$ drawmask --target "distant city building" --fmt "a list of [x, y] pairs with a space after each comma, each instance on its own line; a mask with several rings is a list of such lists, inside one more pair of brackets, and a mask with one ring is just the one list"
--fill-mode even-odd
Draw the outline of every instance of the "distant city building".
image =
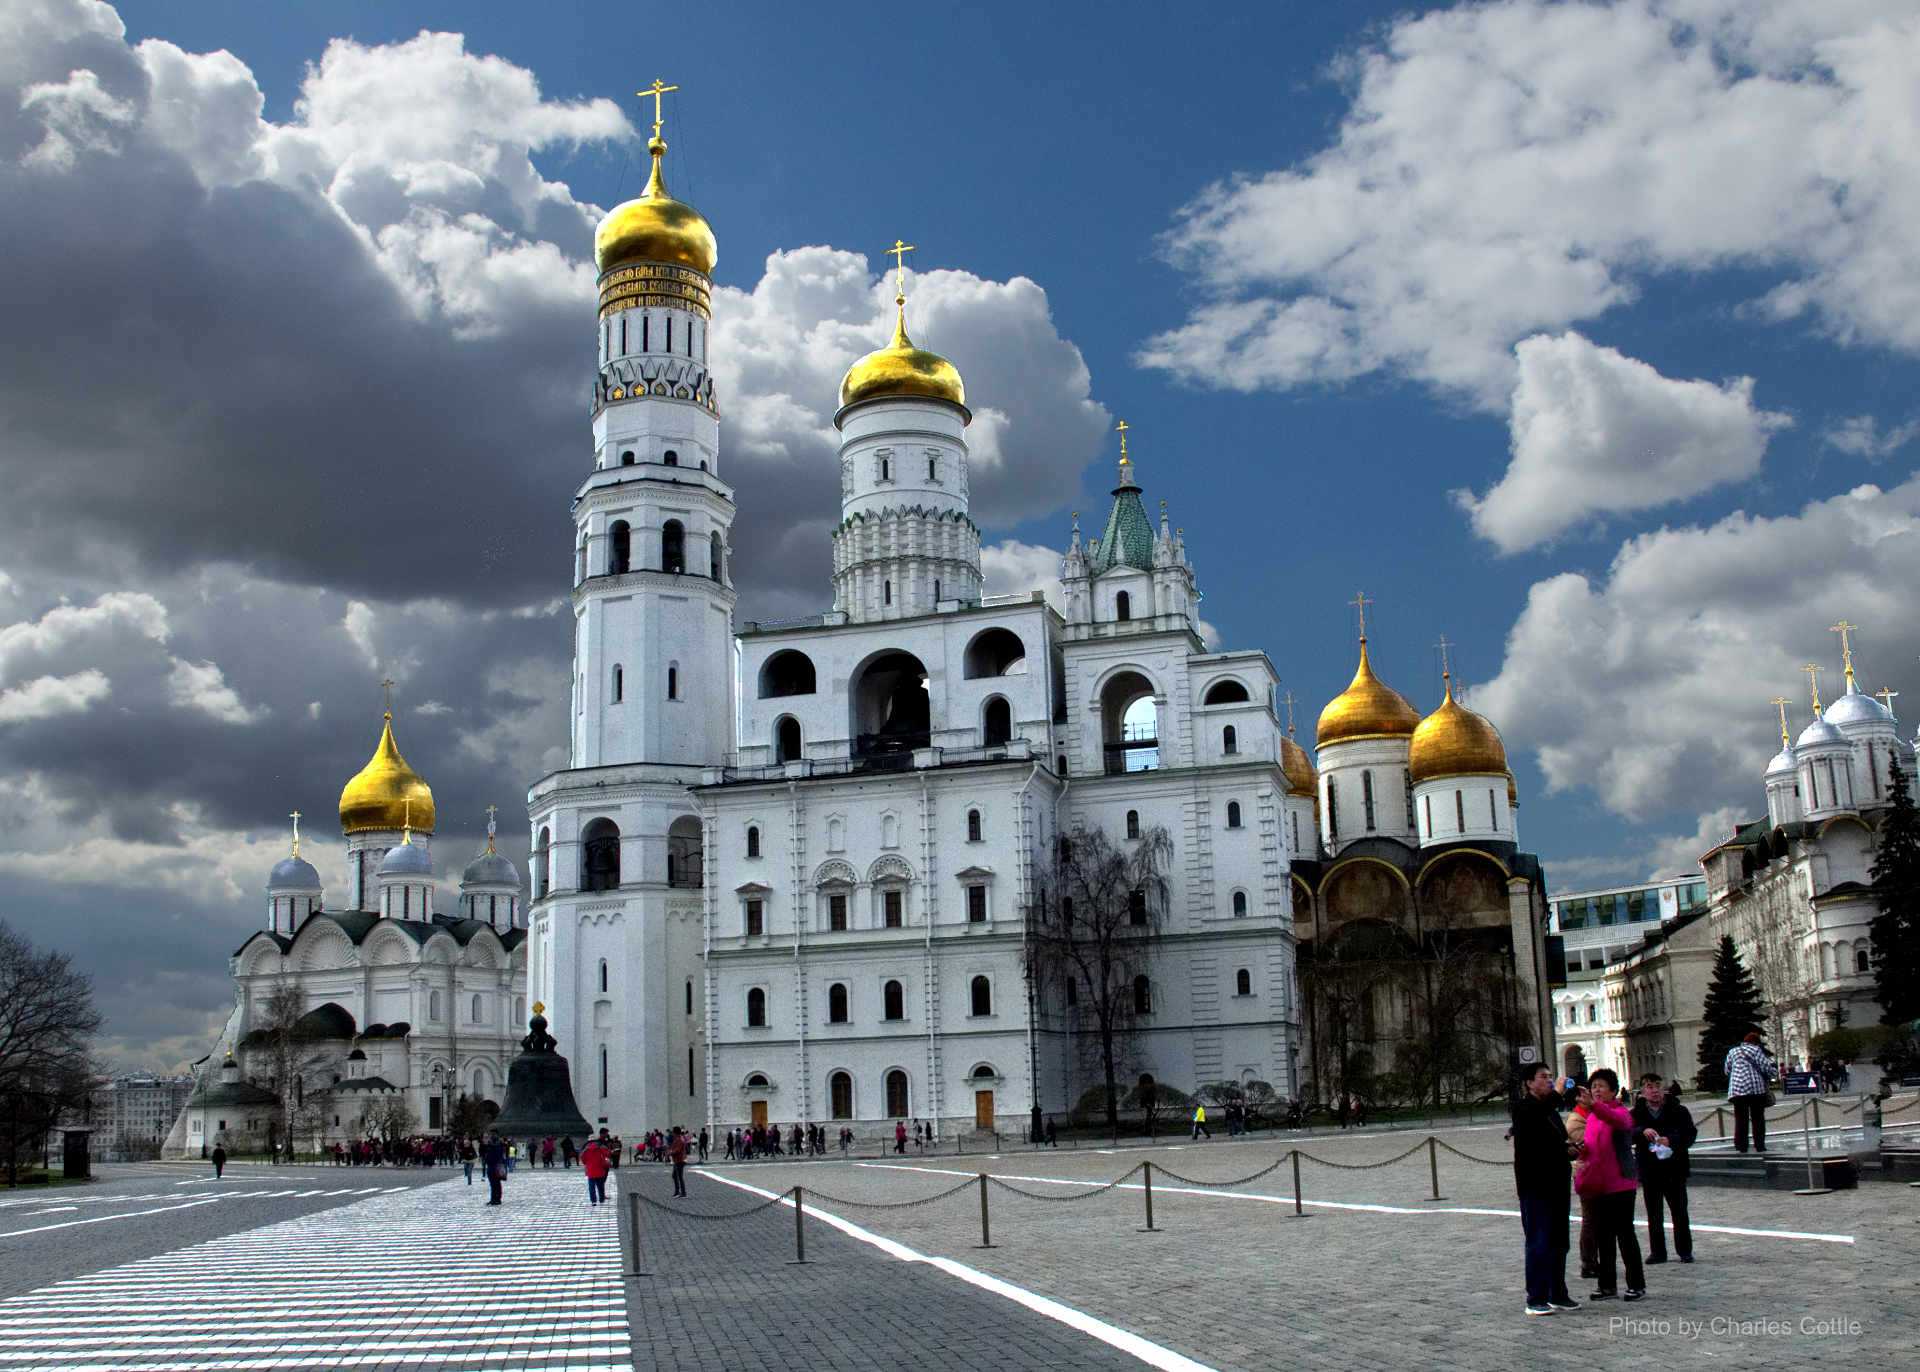
[[195, 1084], [192, 1075], [164, 1076], [149, 1074], [129, 1074], [103, 1081], [95, 1092], [92, 1151], [96, 1158], [155, 1155], [183, 1110]]
[[1624, 1028], [1608, 1004], [1603, 972], [1610, 962], [1629, 956], [1650, 933], [1706, 906], [1708, 889], [1703, 873], [1692, 873], [1645, 883], [1557, 894], [1550, 899], [1550, 932], [1563, 938], [1567, 983], [1552, 990], [1552, 1014], [1562, 1073], [1580, 1077], [1600, 1066], [1626, 1071]]

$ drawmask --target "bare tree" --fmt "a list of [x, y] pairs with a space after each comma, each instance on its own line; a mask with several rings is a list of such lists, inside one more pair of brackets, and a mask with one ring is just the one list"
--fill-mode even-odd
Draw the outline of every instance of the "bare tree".
[[1149, 1002], [1153, 992], [1147, 978], [1152, 947], [1162, 929], [1171, 892], [1166, 873], [1172, 864], [1173, 844], [1164, 826], [1145, 830], [1139, 838], [1117, 843], [1103, 830], [1078, 828], [1058, 841], [1052, 864], [1037, 877], [1037, 896], [1029, 913], [1028, 950], [1043, 983], [1072, 982], [1084, 1021], [1092, 1024], [1087, 1044], [1097, 1056], [1105, 1087], [1105, 1113], [1109, 1128], [1118, 1131], [1120, 1066], [1127, 1057], [1143, 990]]
[[25, 938], [0, 921], [0, 1111], [7, 1125], [9, 1181], [17, 1183], [19, 1146], [26, 1140], [43, 1138], [63, 1113], [90, 1108], [94, 1074], [88, 1048], [103, 1019], [94, 1005], [90, 978], [74, 970], [68, 955], [36, 950]]
[[411, 1136], [417, 1128], [418, 1118], [404, 1096], [397, 1093], [386, 1097], [370, 1108], [365, 1117], [369, 1125], [386, 1141], [391, 1142]]

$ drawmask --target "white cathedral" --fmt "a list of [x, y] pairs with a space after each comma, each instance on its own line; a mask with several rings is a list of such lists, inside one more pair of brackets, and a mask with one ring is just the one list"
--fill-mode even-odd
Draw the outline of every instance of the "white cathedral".
[[[652, 1126], [817, 1121], [885, 1129], [910, 1116], [947, 1128], [1023, 1126], [1031, 1110], [1065, 1111], [1095, 1082], [1070, 988], [1030, 985], [1026, 919], [1058, 838], [1084, 828], [1124, 839], [1164, 827], [1175, 851], [1148, 972], [1135, 981], [1128, 1086], [1142, 1074], [1189, 1091], [1213, 1082], [1266, 1082], [1282, 1095], [1321, 1093], [1334, 1082], [1314, 1066], [1295, 950], [1336, 943], [1348, 925], [1379, 921], [1417, 943], [1436, 909], [1483, 932], [1506, 950], [1508, 994], [1533, 1025], [1546, 1025], [1544, 879], [1513, 833], [1517, 799], [1497, 731], [1450, 696], [1426, 717], [1372, 674], [1363, 633], [1355, 681], [1320, 717], [1321, 773], [1276, 717], [1274, 668], [1262, 651], [1208, 651], [1199, 634], [1197, 581], [1181, 533], [1148, 513], [1123, 429], [1111, 508], [1099, 537], [1083, 542], [1076, 518], [1054, 608], [1041, 592], [983, 595], [979, 529], [970, 517], [967, 391], [954, 365], [908, 338], [903, 268], [892, 341], [852, 364], [838, 392], [840, 520], [833, 533], [832, 609], [784, 623], [734, 623], [733, 492], [723, 479], [719, 409], [708, 359], [714, 235], [701, 215], [666, 192], [657, 119], [648, 186], [598, 226], [598, 360], [592, 398], [593, 469], [574, 494], [570, 764], [530, 787], [531, 899], [517, 906], [518, 879], [472, 889], [457, 920], [431, 911], [431, 873], [418, 833], [350, 826], [349, 916], [321, 911], [316, 882], [292, 888], [276, 869], [272, 929], [235, 955], [242, 984], [266, 966], [299, 970], [309, 999], [408, 1028], [405, 1088], [495, 1086], [529, 1000], [543, 1003], [586, 1118], [631, 1136]], [[488, 972], [486, 1020], [452, 1020], [430, 1040], [427, 1002], [451, 965], [447, 1005], [463, 1016]], [[1396, 993], [1382, 981], [1369, 1035], [1407, 1026]], [[404, 998], [375, 982], [391, 963]]]

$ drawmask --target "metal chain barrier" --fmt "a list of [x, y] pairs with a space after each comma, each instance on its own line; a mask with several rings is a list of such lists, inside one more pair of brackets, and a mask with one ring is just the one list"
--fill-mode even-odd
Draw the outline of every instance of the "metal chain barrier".
[[1144, 1170], [1144, 1164], [1138, 1165], [1111, 1181], [1071, 1195], [1053, 1193], [1033, 1192], [1007, 1182], [992, 1174], [986, 1174], [990, 1184], [1028, 1199], [1049, 1202], [1071, 1202], [1090, 1198], [1113, 1190]]
[[1307, 1161], [1339, 1170], [1373, 1170], [1393, 1165], [1428, 1147], [1428, 1141], [1424, 1139], [1404, 1152], [1391, 1158], [1376, 1162], [1359, 1164], [1342, 1163], [1318, 1157], [1299, 1149], [1299, 1156]]
[[637, 1191], [627, 1193], [650, 1208], [670, 1214], [678, 1218], [700, 1221], [722, 1221], [739, 1219], [759, 1213], [786, 1202], [792, 1197], [794, 1191], [790, 1189], [759, 1204], [742, 1210], [720, 1213], [706, 1213], [668, 1205]]
[[1186, 1177], [1163, 1166], [1157, 1166], [1156, 1170], [1161, 1176], [1178, 1183], [1199, 1188], [1227, 1188], [1249, 1184], [1270, 1174], [1287, 1163], [1287, 1155], [1283, 1155], [1271, 1164], [1247, 1176], [1229, 1180], [1203, 1180]]
[[977, 1185], [976, 1178], [970, 1178], [949, 1189], [924, 1197], [902, 1201], [887, 1202], [866, 1200], [855, 1200], [833, 1196], [820, 1191], [816, 1188], [809, 1188], [807, 1195], [810, 1200], [817, 1203], [877, 1210], [898, 1210], [919, 1207], [943, 1201]]
[[1464, 1160], [1484, 1165], [1504, 1168], [1511, 1165], [1511, 1159], [1488, 1159], [1465, 1152], [1442, 1139], [1435, 1138], [1439, 1147]]

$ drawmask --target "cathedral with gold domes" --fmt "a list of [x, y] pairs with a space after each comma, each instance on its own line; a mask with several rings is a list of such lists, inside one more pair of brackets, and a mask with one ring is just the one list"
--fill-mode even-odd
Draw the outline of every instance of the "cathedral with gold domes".
[[[289, 852], [267, 873], [265, 923], [230, 958], [236, 1001], [198, 1088], [167, 1143], [171, 1155], [198, 1156], [217, 1143], [238, 1151], [284, 1145], [289, 1125], [302, 1152], [371, 1135], [443, 1130], [461, 1096], [496, 1104], [526, 1020], [526, 897], [519, 869], [496, 849], [491, 817], [486, 848], [465, 864], [451, 908], [443, 906], [432, 846], [438, 816], [432, 789], [400, 752], [389, 709], [370, 759], [342, 788], [338, 810], [347, 866], [331, 897], [318, 870], [302, 856], [297, 814]], [[299, 996], [298, 1018], [282, 1023], [274, 998], [289, 990]], [[295, 1105], [267, 1108], [290, 1087]], [[211, 1081], [216, 1066], [226, 1082]]]

